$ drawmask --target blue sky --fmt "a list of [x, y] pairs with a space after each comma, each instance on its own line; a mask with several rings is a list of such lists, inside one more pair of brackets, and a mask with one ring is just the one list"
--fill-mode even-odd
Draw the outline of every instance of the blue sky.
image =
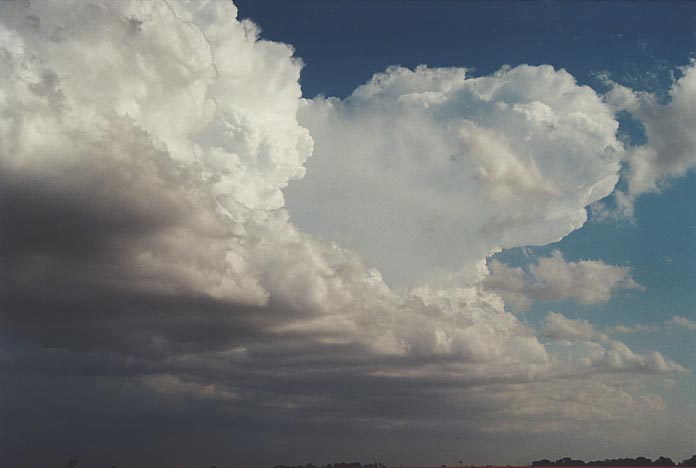
[[395, 64], [412, 67], [422, 64], [433, 66], [461, 66], [473, 68], [481, 75], [497, 70], [502, 64], [550, 64], [567, 69], [583, 84], [592, 83], [594, 74], [603, 71], [611, 71], [618, 80], [631, 82], [638, 89], [663, 88], [674, 66], [685, 66], [692, 57], [696, 39], [694, 31], [694, 6], [686, 2], [641, 2], [639, 8], [632, 2], [479, 2], [434, 1], [384, 2], [297, 1], [267, 0], [259, 2], [241, 0], [239, 4], [241, 17], [250, 18], [260, 25], [266, 38], [292, 44], [305, 63], [302, 76], [303, 95], [310, 97], [319, 94], [343, 97], [386, 66]]
[[0, 388], [0, 464], [46, 467], [75, 456], [82, 466], [268, 466], [359, 460], [397, 466], [524, 464], [540, 458], [691, 457], [696, 446], [692, 422], [696, 417], [696, 138], [696, 4], [689, 2], [513, 2], [289, 0], [182, 1], [86, 0], [82, 2], [1, 2], [0, 7]]

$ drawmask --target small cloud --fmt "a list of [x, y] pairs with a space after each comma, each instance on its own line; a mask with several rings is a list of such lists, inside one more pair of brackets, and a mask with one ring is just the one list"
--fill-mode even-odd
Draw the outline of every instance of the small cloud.
[[649, 333], [661, 331], [663, 327], [652, 325], [647, 325], [637, 324], [628, 326], [628, 325], [619, 324], [606, 330], [609, 333], [625, 334], [644, 333]]
[[145, 384], [156, 392], [173, 396], [190, 398], [194, 399], [229, 400], [236, 400], [240, 397], [233, 391], [215, 383], [200, 383], [193, 381], [187, 381], [175, 375], [163, 374], [144, 378]]
[[527, 309], [534, 300], [559, 301], [573, 299], [584, 305], [606, 303], [616, 291], [623, 289], [645, 289], [631, 277], [630, 267], [606, 264], [600, 260], [583, 260], [576, 262], [566, 261], [557, 249], [550, 256], [540, 258], [525, 271], [519, 267], [511, 267], [496, 260], [491, 261], [489, 265], [490, 274], [484, 281], [484, 287], [500, 294], [506, 302], [521, 310]]
[[689, 330], [696, 331], [696, 322], [688, 319], [682, 316], [675, 316], [666, 323], [668, 327], [676, 326], [685, 328]]
[[689, 371], [679, 364], [665, 357], [657, 351], [652, 351], [646, 355], [637, 354], [622, 342], [616, 341], [611, 341], [607, 349], [592, 362], [593, 367], [614, 372], [624, 372], [654, 374], [686, 373]]

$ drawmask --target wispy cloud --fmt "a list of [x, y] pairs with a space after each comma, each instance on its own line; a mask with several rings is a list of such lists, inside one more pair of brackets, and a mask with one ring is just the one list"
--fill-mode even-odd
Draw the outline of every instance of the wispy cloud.
[[696, 322], [692, 320], [686, 318], [682, 316], [675, 316], [666, 323], [667, 326], [676, 326], [685, 328], [689, 330], [696, 331]]
[[650, 333], [662, 331], [664, 327], [657, 325], [648, 325], [640, 324], [626, 325], [620, 324], [610, 328], [608, 331], [610, 333], [627, 334], [642, 333]]

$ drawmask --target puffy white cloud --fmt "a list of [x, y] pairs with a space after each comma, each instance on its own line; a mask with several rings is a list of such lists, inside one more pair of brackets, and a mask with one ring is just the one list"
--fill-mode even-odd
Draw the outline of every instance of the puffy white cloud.
[[590, 87], [578, 86], [570, 73], [547, 66], [525, 66], [504, 67], [491, 76], [469, 77], [465, 69], [417, 67], [414, 71], [396, 66], [378, 74], [343, 101], [335, 98], [306, 100], [298, 113], [300, 122], [309, 129], [315, 142], [315, 154], [308, 163], [308, 175], [285, 190], [292, 219], [305, 230], [356, 248], [370, 264], [377, 266], [391, 284], [412, 286], [424, 283], [441, 285], [445, 278], [456, 272], [455, 282], [472, 284], [485, 274], [484, 258], [506, 247], [550, 243], [580, 227], [586, 220], [585, 206], [611, 193], [616, 182], [624, 148], [614, 135], [618, 126], [612, 111]]
[[565, 260], [559, 250], [554, 250], [549, 257], [539, 258], [525, 270], [519, 267], [511, 267], [493, 259], [489, 265], [490, 275], [484, 279], [483, 283], [485, 287], [500, 294], [506, 301], [521, 309], [527, 309], [533, 300], [545, 300], [556, 301], [574, 299], [583, 304], [595, 304], [607, 302], [613, 293], [622, 289], [642, 289], [642, 287], [631, 278], [631, 268], [607, 264], [599, 260], [583, 260], [575, 262]]
[[692, 321], [685, 317], [681, 316], [675, 316], [667, 322], [667, 326], [679, 326], [685, 328], [689, 330], [696, 330], [696, 322]]
[[682, 68], [683, 76], [674, 83], [669, 92], [670, 101], [662, 104], [652, 93], [638, 92], [612, 82], [613, 88], [608, 94], [608, 101], [618, 109], [628, 111], [643, 124], [648, 143], [630, 149], [627, 154], [628, 168], [627, 178], [628, 186], [626, 192], [617, 192], [616, 197], [619, 214], [630, 217], [633, 215], [633, 204], [636, 198], [643, 193], [657, 191], [672, 179], [682, 177], [696, 166], [696, 137], [692, 130], [696, 125], [696, 63], [693, 62], [688, 66]]

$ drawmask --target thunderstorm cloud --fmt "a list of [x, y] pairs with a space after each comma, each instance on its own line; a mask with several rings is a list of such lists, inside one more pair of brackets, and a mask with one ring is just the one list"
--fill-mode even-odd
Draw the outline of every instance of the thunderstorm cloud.
[[[627, 91], [625, 108], [646, 120], [650, 143], [628, 151], [618, 139], [615, 107], [567, 72], [547, 65], [504, 67], [488, 76], [472, 76], [466, 68], [387, 68], [345, 98], [302, 98], [299, 80], [302, 64], [289, 45], [263, 40], [255, 23], [237, 20], [237, 8], [230, 2], [92, 1], [4, 2], [0, 6], [0, 109], [0, 367], [4, 376], [0, 436], [10, 457], [31, 454], [30, 439], [47, 445], [46, 454], [64, 453], [57, 447], [93, 443], [107, 454], [106, 439], [130, 442], [140, 461], [166, 450], [171, 464], [187, 460], [186, 447], [201, 446], [215, 457], [231, 447], [242, 460], [258, 459], [262, 445], [268, 463], [309, 451], [319, 458], [333, 456], [326, 441], [351, 439], [354, 447], [369, 446], [361, 434], [378, 438], [389, 429], [409, 441], [416, 428], [450, 432], [465, 420], [471, 452], [490, 435], [518, 434], [530, 426], [544, 435], [562, 429], [593, 444], [626, 423], [652, 418], [656, 424], [625, 435], [628, 444], [662, 428], [671, 410], [651, 386], [657, 379], [685, 374], [686, 368], [655, 351], [642, 354], [596, 330], [592, 324], [551, 312], [538, 330], [510, 311], [511, 304], [528, 307], [531, 301], [575, 299], [586, 304], [604, 303], [619, 289], [640, 289], [629, 269], [596, 261], [568, 262], [558, 251], [524, 271], [489, 259], [504, 248], [555, 242], [585, 224], [588, 206], [614, 192], [623, 161], [629, 161], [629, 199], [693, 166], [692, 136], [678, 134], [666, 141], [657, 137], [672, 120], [693, 118], [691, 69], [673, 90], [673, 104], [665, 107]], [[679, 148], [671, 160], [660, 156], [668, 144]], [[674, 325], [692, 327], [688, 319], [675, 318]], [[206, 426], [194, 436], [182, 429]], [[404, 455], [418, 456], [416, 443]]]

